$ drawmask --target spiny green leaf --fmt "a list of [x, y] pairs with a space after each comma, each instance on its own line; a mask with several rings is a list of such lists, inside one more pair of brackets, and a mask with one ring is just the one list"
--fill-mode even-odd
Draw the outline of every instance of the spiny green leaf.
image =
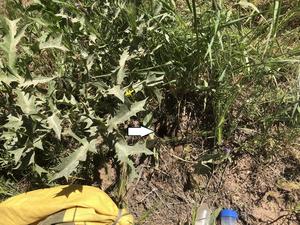
[[84, 161], [86, 160], [87, 152], [90, 151], [94, 151], [95, 149], [95, 140], [89, 142], [85, 139], [84, 138], [84, 143], [81, 147], [76, 150], [67, 157], [63, 159], [62, 158], [62, 163], [58, 166], [55, 169], [59, 171], [59, 172], [55, 174], [51, 180], [52, 181], [59, 178], [64, 177], [67, 179], [72, 172], [76, 170], [77, 166], [78, 166], [80, 161]]
[[86, 156], [88, 151], [96, 153], [96, 139], [91, 140], [90, 142], [85, 138], [81, 138], [76, 135], [71, 129], [69, 129], [64, 132], [64, 135], [68, 135], [72, 137], [82, 144], [81, 146], [67, 157], [63, 159], [62, 160], [60, 165], [55, 168], [55, 170], [60, 171], [54, 175], [51, 180], [52, 181], [59, 178], [64, 177], [68, 180], [68, 176], [74, 171], [75, 171], [80, 161], [84, 161], [86, 160]]
[[5, 18], [4, 20], [6, 24], [7, 32], [3, 39], [4, 41], [0, 43], [0, 48], [6, 53], [8, 65], [13, 72], [17, 72], [15, 70], [15, 66], [17, 49], [17, 45], [20, 41], [23, 36], [28, 25], [24, 26], [17, 34], [17, 23], [18, 23], [20, 19], [12, 20], [7, 19], [9, 18]]
[[35, 152], [34, 150], [33, 152], [31, 147], [30, 149], [25, 152], [29, 152], [29, 155], [31, 152], [31, 155], [29, 161], [27, 165], [30, 165], [35, 163]]
[[[13, 142], [17, 140], [17, 135], [16, 131], [9, 130], [7, 131], [3, 131], [1, 137], [0, 135], [1, 139], [2, 140], [6, 140], [8, 142]], [[5, 143], [4, 147], [7, 149], [8, 149]]]
[[8, 117], [8, 122], [2, 126], [9, 129], [12, 129], [16, 131], [17, 130], [22, 126], [23, 122], [21, 118], [10, 115]]
[[53, 115], [47, 118], [48, 126], [51, 129], [53, 129], [56, 135], [59, 140], [61, 139], [61, 129], [62, 131], [61, 122], [62, 122], [56, 114], [54, 113]]
[[47, 175], [48, 172], [37, 164], [34, 164], [34, 169], [39, 175], [40, 176], [43, 174], [41, 173], [46, 173]]
[[94, 139], [89, 142], [88, 141], [86, 138], [81, 138], [76, 135], [71, 129], [68, 129], [64, 131], [64, 135], [67, 135], [72, 137], [78, 141], [80, 143], [85, 146], [87, 146], [88, 150], [94, 153], [96, 153], [96, 139]]
[[153, 154], [153, 152], [146, 148], [146, 144], [144, 142], [143, 144], [139, 143], [136, 144], [132, 146], [128, 145], [127, 144], [124, 140], [119, 140], [115, 145], [117, 156], [119, 161], [123, 163], [128, 163], [129, 160], [131, 160], [127, 157], [134, 155], [138, 155], [142, 154], [151, 155]]
[[42, 41], [39, 46], [40, 49], [44, 49], [53, 48], [59, 49], [63, 51], [68, 51], [68, 50], [65, 46], [61, 44], [62, 38], [62, 33], [61, 35], [55, 38], [50, 37], [46, 42]]
[[121, 84], [123, 81], [125, 77], [125, 67], [126, 61], [130, 58], [130, 54], [129, 56], [128, 50], [125, 50], [122, 54], [119, 61], [119, 69], [117, 75], [117, 84]]
[[76, 170], [77, 166], [78, 166], [80, 161], [85, 161], [86, 159], [87, 150], [86, 146], [81, 146], [81, 147], [67, 157], [63, 159], [62, 158], [62, 163], [57, 167], [55, 168], [60, 171], [54, 175], [52, 179], [52, 181], [59, 178], [64, 177], [67, 179], [72, 172]]
[[9, 85], [13, 82], [19, 82], [20, 78], [20, 76], [16, 75], [7, 76], [6, 74], [2, 73], [0, 73], [0, 82], [2, 82]]
[[36, 98], [34, 96], [30, 96], [28, 92], [26, 95], [26, 93], [18, 89], [16, 91], [17, 96], [17, 100], [16, 103], [21, 109], [25, 114], [29, 114], [29, 115], [33, 114], [37, 114], [36, 103]]
[[130, 166], [131, 170], [130, 178], [134, 178], [136, 173], [132, 160], [128, 157], [130, 156], [144, 154], [148, 155], [152, 155], [154, 153], [153, 152], [146, 148], [146, 143], [141, 144], [139, 143], [133, 146], [129, 146], [124, 140], [119, 140], [121, 141], [116, 142], [115, 146], [117, 157], [120, 162]]
[[93, 120], [86, 116], [81, 116], [79, 120], [79, 122], [87, 124], [86, 125], [84, 128], [85, 129], [87, 129], [93, 125]]
[[27, 87], [32, 85], [35, 86], [39, 84], [42, 84], [47, 83], [52, 80], [56, 78], [56, 76], [52, 77], [37, 77], [31, 80], [26, 80], [23, 78], [22, 77], [19, 81], [20, 84], [18, 85], [21, 87]]
[[145, 104], [147, 99], [144, 100], [136, 102], [131, 105], [130, 109], [124, 104], [121, 105], [115, 116], [107, 121], [108, 129], [109, 133], [110, 132], [114, 129], [117, 128], [117, 125], [126, 121], [130, 119], [130, 117], [134, 116], [139, 112], [146, 110], [143, 108]]
[[72, 94], [69, 100], [68, 98], [67, 98], [65, 94], [64, 94], [63, 98], [59, 100], [57, 100], [57, 102], [66, 104], [71, 105], [76, 105], [77, 103], [77, 102], [74, 96]]
[[90, 136], [93, 136], [97, 134], [97, 129], [98, 131], [97, 126], [93, 126], [89, 127], [86, 131], [86, 132], [90, 133]]
[[56, 76], [52, 77], [36, 77], [30, 80], [26, 80], [26, 79], [16, 74], [14, 75], [7, 76], [6, 74], [2, 73], [0, 73], [0, 82], [2, 82], [9, 85], [13, 82], [15, 82], [19, 83], [18, 87], [27, 87], [32, 85], [35, 86], [39, 84], [46, 83], [47, 83], [52, 80], [56, 78]]
[[108, 94], [114, 95], [115, 96], [121, 100], [123, 103], [124, 101], [124, 91], [125, 90], [121, 89], [120, 85], [116, 85], [114, 86], [110, 89], [108, 90]]
[[12, 151], [10, 151], [10, 154], [14, 155], [14, 159], [15, 163], [18, 163], [20, 160], [25, 149], [25, 147], [21, 148], [19, 148]]
[[41, 139], [40, 138], [34, 142], [33, 145], [35, 147], [39, 149], [43, 150], [43, 144]]

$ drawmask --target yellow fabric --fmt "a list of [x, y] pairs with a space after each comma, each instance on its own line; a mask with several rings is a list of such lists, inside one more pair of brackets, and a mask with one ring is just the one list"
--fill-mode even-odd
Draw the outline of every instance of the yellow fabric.
[[51, 188], [42, 189], [21, 194], [17, 196], [8, 199], [0, 204], [0, 225], [49, 225], [53, 224], [62, 225], [72, 224], [79, 225], [133, 225], [133, 218], [124, 208], [120, 211], [115, 204], [106, 193], [95, 187], [76, 185], [72, 185], [70, 186], [59, 186]]

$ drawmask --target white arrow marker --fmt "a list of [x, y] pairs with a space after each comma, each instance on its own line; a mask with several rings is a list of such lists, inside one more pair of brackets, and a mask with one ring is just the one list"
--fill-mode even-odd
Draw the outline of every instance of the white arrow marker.
[[141, 137], [145, 136], [154, 132], [154, 131], [145, 127], [141, 126], [142, 127], [129, 127], [128, 130], [128, 135], [131, 136], [141, 136]]

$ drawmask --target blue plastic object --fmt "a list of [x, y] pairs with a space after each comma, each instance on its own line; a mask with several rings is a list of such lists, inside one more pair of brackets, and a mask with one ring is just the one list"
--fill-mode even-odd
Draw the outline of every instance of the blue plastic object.
[[229, 209], [225, 209], [221, 211], [220, 216], [221, 221], [221, 225], [236, 225], [237, 223], [238, 215], [236, 211]]
[[238, 215], [236, 211], [229, 209], [225, 209], [221, 211], [220, 216], [221, 217], [232, 217], [236, 219], [238, 218]]

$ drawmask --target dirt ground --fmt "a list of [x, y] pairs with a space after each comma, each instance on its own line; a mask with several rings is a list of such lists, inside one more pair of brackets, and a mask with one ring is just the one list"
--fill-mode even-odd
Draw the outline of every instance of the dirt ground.
[[[300, 224], [300, 214], [293, 213], [293, 209], [296, 204], [300, 202], [300, 191], [295, 181], [300, 182], [300, 174], [299, 159], [292, 157], [292, 153], [299, 154], [299, 149], [294, 149], [288, 153], [283, 153], [287, 156], [274, 157], [263, 163], [256, 161], [254, 157], [248, 154], [243, 154], [236, 157], [232, 163], [224, 163], [215, 168], [213, 172], [205, 174], [199, 172], [199, 166], [196, 162], [197, 157], [201, 156], [201, 151], [195, 146], [178, 146], [174, 148], [166, 147], [162, 149], [159, 160], [155, 167], [149, 165], [151, 162], [147, 161], [140, 165], [138, 169], [140, 175], [135, 184], [131, 186], [126, 196], [130, 211], [134, 214], [137, 224], [152, 225], [162, 224], [169, 225], [184, 225], [191, 224], [192, 210], [203, 202], [205, 202], [214, 210], [219, 207], [236, 209], [239, 214], [239, 225], [254, 224], [295, 225]], [[186, 148], [188, 148], [188, 161], [187, 159]]]
[[[300, 213], [292, 212], [295, 205], [300, 203], [300, 161], [299, 152], [300, 147], [289, 147], [279, 155], [265, 160], [246, 153], [236, 155], [232, 163], [228, 162], [215, 167], [211, 172], [207, 171], [197, 163], [204, 150], [197, 144], [192, 145], [166, 146], [161, 148], [159, 158], [154, 162], [148, 159], [138, 166], [139, 177], [129, 189], [125, 199], [129, 209], [136, 219], [137, 224], [150, 225], [186, 225], [191, 224], [192, 211], [203, 202], [207, 203], [212, 209], [222, 208], [231, 208], [237, 210], [239, 215], [239, 225], [258, 225], [262, 224], [285, 225], [300, 225]], [[106, 189], [112, 181], [109, 177], [116, 177], [111, 174], [100, 173], [102, 184], [102, 189]], [[4, 13], [3, 7], [4, 1], [0, 0], [0, 14]], [[265, 1], [253, 1], [258, 4]]]

